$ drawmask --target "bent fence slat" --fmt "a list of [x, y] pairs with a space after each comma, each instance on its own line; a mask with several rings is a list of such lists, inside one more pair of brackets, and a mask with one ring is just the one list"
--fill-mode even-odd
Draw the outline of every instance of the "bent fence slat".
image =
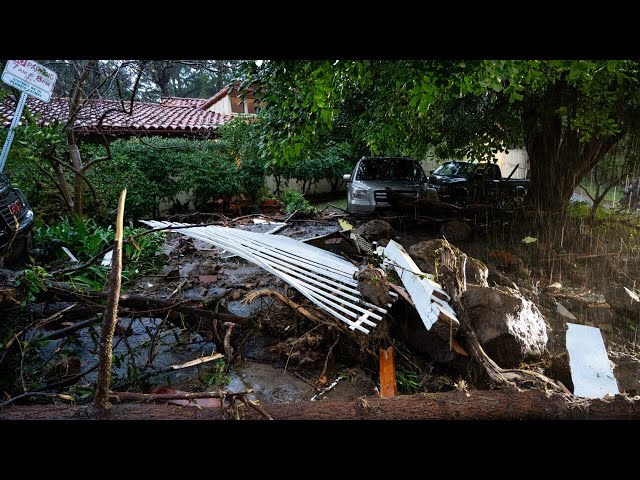
[[[174, 232], [203, 241], [230, 252], [255, 264], [285, 281], [316, 305], [348, 325], [350, 329], [360, 331], [367, 334], [386, 313], [385, 309], [365, 301], [356, 287], [358, 282], [353, 278], [358, 268], [346, 260], [335, 254], [285, 236], [259, 233], [226, 227], [193, 225], [192, 228], [181, 228]], [[153, 228], [189, 227], [189, 224], [148, 220], [141, 222]]]

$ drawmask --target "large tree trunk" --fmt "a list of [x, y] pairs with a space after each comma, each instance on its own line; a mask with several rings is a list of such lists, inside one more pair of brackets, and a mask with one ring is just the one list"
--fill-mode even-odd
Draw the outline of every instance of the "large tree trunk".
[[[574, 190], [581, 180], [603, 157], [611, 147], [617, 143], [622, 134], [603, 138], [594, 136], [588, 142], [580, 142], [580, 134], [571, 128], [567, 119], [572, 117], [576, 114], [578, 96], [576, 90], [562, 81], [558, 81], [545, 94], [531, 100], [524, 107], [522, 116], [526, 147], [529, 157], [531, 172], [531, 181], [527, 197], [530, 204], [543, 212], [562, 212], [567, 205]], [[567, 113], [563, 116], [558, 110], [565, 107]]]
[[[351, 401], [328, 400], [313, 402], [307, 401], [276, 405], [261, 405], [275, 420], [507, 420], [590, 419], [640, 419], [640, 403], [618, 395], [612, 400], [595, 400], [573, 399], [564, 395], [535, 390], [518, 391], [514, 389], [502, 390], [481, 390], [466, 392], [456, 391], [399, 396], [387, 398], [366, 397]], [[217, 420], [231, 417], [222, 412], [220, 408], [206, 408], [202, 409], [172, 405], [134, 404], [121, 404], [112, 406], [108, 420], [162, 420]], [[95, 419], [83, 413], [82, 407], [59, 405], [35, 405], [31, 406], [12, 406], [0, 410], [0, 420], [35, 419]], [[260, 414], [252, 409], [244, 408], [243, 413], [246, 419], [261, 419]]]

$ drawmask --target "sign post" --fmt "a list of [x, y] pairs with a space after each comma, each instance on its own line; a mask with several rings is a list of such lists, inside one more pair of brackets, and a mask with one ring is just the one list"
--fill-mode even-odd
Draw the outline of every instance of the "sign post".
[[22, 91], [21, 95], [12, 119], [11, 126], [0, 155], [0, 172], [2, 172], [15, 134], [15, 129], [18, 125], [28, 95], [34, 96], [44, 102], [49, 102], [57, 77], [56, 73], [49, 69], [31, 60], [8, 60], [2, 75], [2, 81], [13, 87]]

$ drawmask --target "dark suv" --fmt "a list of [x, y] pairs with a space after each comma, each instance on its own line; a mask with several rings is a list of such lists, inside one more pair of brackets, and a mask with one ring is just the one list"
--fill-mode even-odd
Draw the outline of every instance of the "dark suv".
[[33, 211], [22, 192], [18, 189], [13, 187], [5, 175], [0, 172], [0, 266], [16, 266], [26, 262], [31, 246], [32, 230], [34, 219]]

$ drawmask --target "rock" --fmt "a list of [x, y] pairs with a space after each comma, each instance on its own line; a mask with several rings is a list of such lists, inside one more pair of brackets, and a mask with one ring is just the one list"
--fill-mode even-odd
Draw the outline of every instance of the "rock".
[[508, 287], [518, 291], [518, 287], [511, 279], [501, 272], [493, 268], [489, 268], [488, 271], [487, 281], [489, 285], [487, 286], [499, 286]]
[[239, 290], [234, 290], [233, 292], [232, 290], [231, 296], [232, 300], [236, 300], [240, 299], [243, 295], [243, 293]]
[[474, 286], [469, 286], [462, 299], [473, 327], [480, 343], [488, 355], [502, 367], [512, 368], [518, 366], [520, 362], [526, 358], [538, 358], [543, 354], [548, 341], [545, 319], [534, 304], [520, 295], [517, 291], [510, 289], [498, 290], [500, 289]]
[[[436, 262], [439, 262], [440, 254], [439, 250], [443, 245], [443, 239], [433, 239], [435, 240], [424, 241], [411, 246], [408, 253], [422, 272], [436, 275]], [[468, 284], [487, 287], [488, 268], [483, 262], [470, 256], [467, 256], [466, 272]], [[452, 245], [456, 255], [463, 255], [461, 251]]]
[[179, 268], [174, 268], [168, 272], [165, 276], [164, 279], [173, 281], [174, 280], [179, 280], [180, 278], [180, 273]]
[[209, 285], [217, 282], [219, 278], [215, 275], [200, 275], [199, 278], [200, 283], [204, 286], [209, 286]]
[[404, 301], [394, 302], [390, 312], [391, 317], [399, 321], [393, 323], [393, 336], [403, 341], [412, 351], [429, 355], [431, 360], [440, 363], [449, 363], [456, 359], [457, 355], [450, 345], [449, 338], [445, 339], [432, 329], [427, 331], [422, 320], [416, 310], [410, 307]]
[[359, 270], [353, 277], [359, 282], [357, 288], [366, 301], [378, 306], [383, 306], [392, 302], [393, 298], [389, 294], [389, 283], [386, 274], [382, 269], [366, 265]]
[[444, 223], [440, 229], [440, 233], [450, 242], [463, 242], [469, 239], [473, 232], [473, 229], [469, 223], [457, 220], [452, 220]]
[[395, 237], [396, 233], [393, 227], [388, 222], [376, 219], [358, 226], [354, 231], [354, 233], [365, 237], [371, 242], [375, 241], [382, 246], [386, 246], [389, 240]]
[[604, 295], [607, 302], [615, 312], [630, 318], [640, 323], [640, 301], [637, 293], [619, 284], [612, 282], [607, 287], [605, 290]]
[[610, 354], [615, 365], [613, 372], [617, 382], [619, 390], [633, 396], [640, 394], [640, 362], [634, 358], [626, 356], [619, 356], [616, 358]]

